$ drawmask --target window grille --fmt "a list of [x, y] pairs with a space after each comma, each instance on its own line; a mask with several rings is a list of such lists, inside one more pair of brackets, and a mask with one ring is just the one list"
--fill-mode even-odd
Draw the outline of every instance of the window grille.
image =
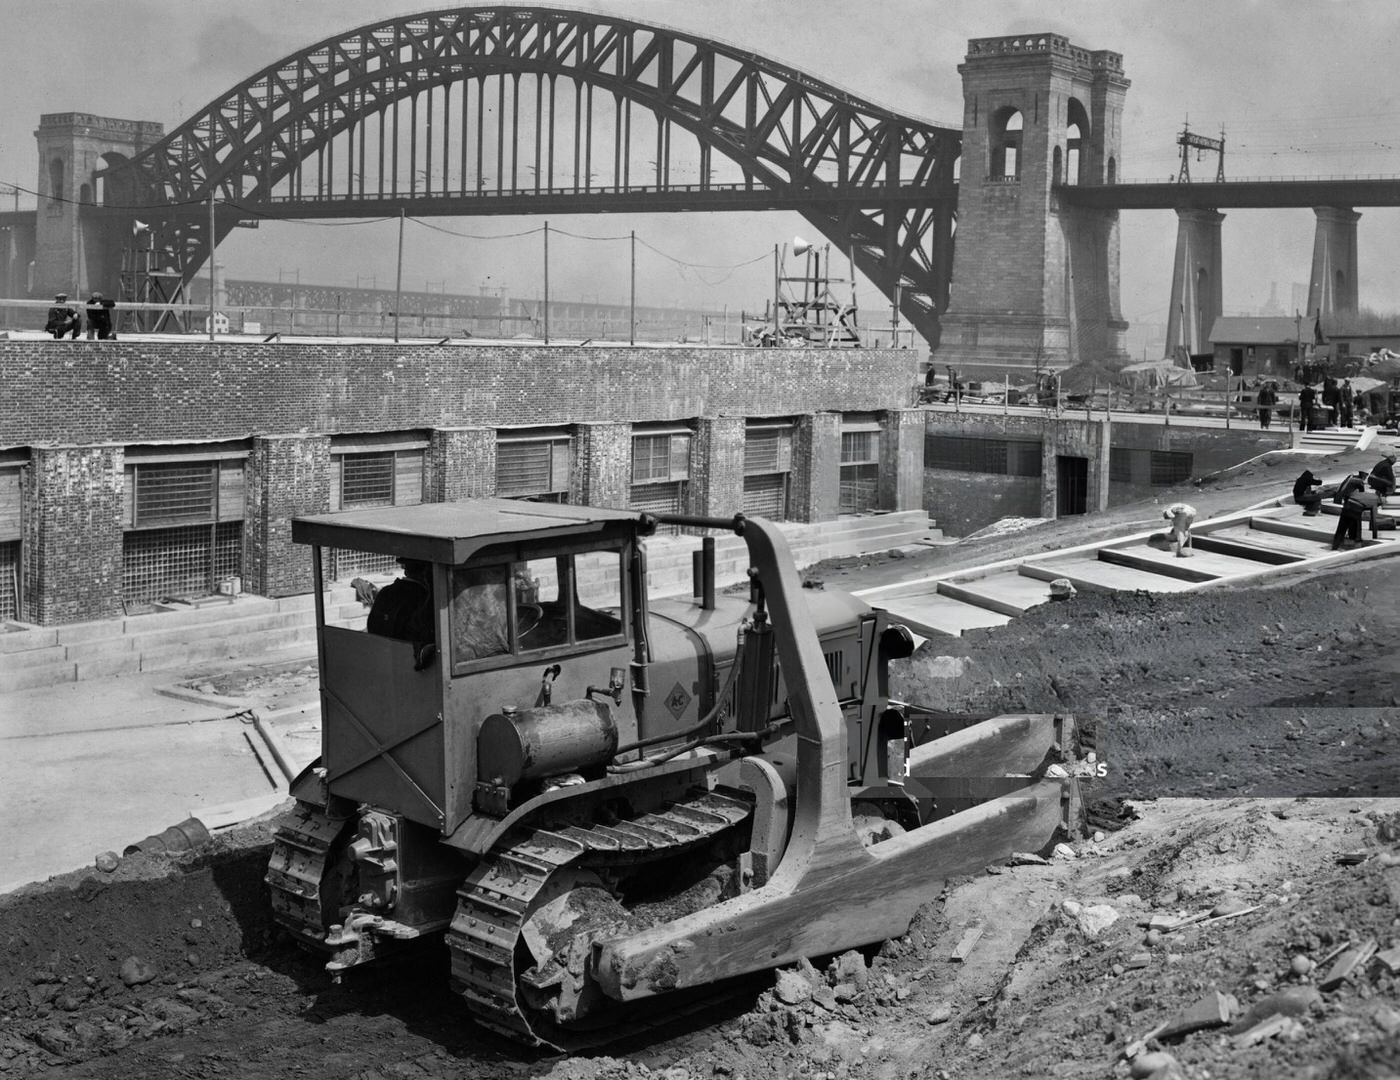
[[757, 432], [751, 431], [747, 434], [745, 446], [745, 473], [750, 476], [768, 473], [785, 473], [790, 469], [791, 451], [791, 433], [787, 430], [766, 429]]
[[767, 475], [745, 476], [742, 506], [744, 513], [757, 515], [776, 520], [782, 520], [786, 518], [787, 492], [787, 473], [772, 473]]
[[123, 539], [123, 597], [128, 602], [149, 602], [164, 598], [209, 594], [218, 581], [231, 576], [241, 576], [242, 554], [242, 522], [232, 521], [217, 524], [173, 527], [126, 532]]
[[217, 506], [217, 462], [195, 462], [191, 463], [153, 463], [132, 465], [134, 486], [134, 527], [145, 527], [215, 520]]
[[840, 472], [838, 509], [840, 513], [859, 513], [871, 511], [879, 508], [879, 467], [875, 464], [862, 464], [858, 465], [842, 465]]
[[380, 453], [356, 453], [341, 455], [341, 506], [346, 509], [394, 504], [395, 455], [392, 451]]
[[395, 556], [341, 549], [329, 549], [326, 572], [330, 581], [346, 581], [356, 576], [397, 576], [400, 570]]
[[957, 436], [927, 435], [925, 442], [925, 467], [954, 471], [1029, 477], [1038, 477], [1042, 475], [1041, 443], [1032, 441], [985, 439]]
[[19, 584], [21, 545], [19, 541], [0, 543], [0, 619], [16, 619], [20, 616], [19, 605], [20, 588]]
[[1192, 477], [1193, 455], [1188, 452], [1162, 451], [1151, 451], [1150, 474], [1152, 486], [1171, 486], [1188, 481]]
[[551, 501], [566, 501], [569, 483], [570, 441], [566, 437], [535, 440], [498, 440], [496, 478], [498, 496], [520, 498], [542, 497]]

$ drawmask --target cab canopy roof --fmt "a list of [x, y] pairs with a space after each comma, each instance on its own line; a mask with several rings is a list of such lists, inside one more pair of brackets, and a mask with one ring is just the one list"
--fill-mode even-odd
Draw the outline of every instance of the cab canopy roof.
[[452, 565], [464, 563], [479, 549], [496, 542], [524, 542], [537, 539], [598, 541], [605, 542], [637, 536], [642, 521], [640, 512], [593, 507], [537, 503], [495, 498], [458, 502], [382, 507], [294, 518], [291, 527], [294, 542], [344, 549], [371, 552]]

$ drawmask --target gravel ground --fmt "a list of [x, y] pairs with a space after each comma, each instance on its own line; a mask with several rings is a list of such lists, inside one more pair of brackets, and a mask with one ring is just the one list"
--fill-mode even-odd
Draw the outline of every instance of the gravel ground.
[[[257, 822], [183, 857], [131, 856], [112, 874], [84, 870], [0, 897], [0, 1076], [420, 1078], [535, 1076], [580, 1080], [796, 1077], [849, 1078], [1116, 1077], [1145, 1074], [1149, 1054], [1165, 1053], [1157, 1078], [1400, 1077], [1400, 801], [1398, 794], [1400, 580], [1388, 560], [1259, 589], [1077, 597], [991, 630], [926, 645], [894, 674], [895, 692], [948, 711], [1069, 711], [1092, 727], [1109, 772], [1091, 794], [1125, 802], [1138, 816], [1123, 829], [1073, 844], [1076, 857], [1005, 867], [947, 885], [900, 940], [739, 983], [724, 1004], [598, 1054], [562, 1058], [526, 1053], [477, 1029], [446, 988], [446, 963], [435, 949], [331, 984], [317, 964], [272, 933], [262, 881], [269, 826]], [[1224, 479], [1237, 506], [1290, 481], [1297, 462]], [[1055, 541], [1060, 523], [977, 547], [975, 562]], [[974, 556], [960, 545], [913, 560], [887, 560], [891, 575], [932, 572]], [[962, 963], [949, 958], [971, 929], [982, 932]], [[1123, 520], [1150, 518], [1151, 505], [1114, 511]], [[836, 564], [820, 571], [831, 588], [850, 569]]]

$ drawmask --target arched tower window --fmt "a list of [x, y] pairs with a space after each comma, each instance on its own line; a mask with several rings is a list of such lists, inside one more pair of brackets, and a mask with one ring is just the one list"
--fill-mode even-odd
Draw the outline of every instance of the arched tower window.
[[1020, 111], [1012, 107], [1005, 107], [993, 116], [989, 176], [993, 179], [1017, 179], [1020, 172], [1020, 152], [1024, 121]]
[[1334, 275], [1334, 288], [1332, 300], [1332, 305], [1334, 310], [1338, 310], [1342, 309], [1343, 303], [1343, 298], [1347, 297], [1346, 278], [1345, 272], [1341, 270], [1337, 270]]
[[1062, 181], [1063, 159], [1062, 150], [1058, 145], [1053, 149], [1052, 164], [1052, 186], [1058, 186]]
[[1081, 102], [1076, 99], [1071, 99], [1068, 104], [1066, 135], [1066, 159], [1065, 184], [1080, 184], [1084, 182], [1087, 163], [1087, 151], [1090, 128], [1087, 112]]
[[1111, 185], [1116, 182], [1116, 159], [1109, 156], [1106, 166], [1106, 183]]
[[83, 183], [80, 188], [79, 198], [79, 202], [85, 204], [92, 204], [92, 189], [91, 185], [87, 183]]
[[64, 195], [64, 160], [60, 157], [53, 157], [49, 163], [50, 197], [54, 200], [61, 199]]

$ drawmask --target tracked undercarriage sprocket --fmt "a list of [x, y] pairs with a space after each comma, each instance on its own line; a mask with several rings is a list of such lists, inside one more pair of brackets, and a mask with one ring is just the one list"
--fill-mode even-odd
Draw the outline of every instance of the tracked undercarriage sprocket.
[[[513, 832], [476, 867], [458, 891], [459, 903], [447, 937], [451, 954], [453, 982], [480, 1023], [516, 1041], [572, 1050], [607, 1042], [618, 1036], [619, 1016], [592, 980], [590, 966], [593, 940], [639, 930], [659, 917], [622, 905], [617, 896], [618, 884], [681, 857], [715, 849], [716, 843], [735, 837], [751, 817], [751, 805], [743, 799], [697, 789], [669, 806], [631, 821]], [[713, 902], [720, 893], [699, 888], [697, 903]], [[672, 906], [661, 919], [681, 914]]]
[[328, 927], [339, 918], [338, 914], [349, 890], [351, 868], [348, 861], [336, 856], [350, 829], [351, 820], [331, 818], [318, 808], [299, 801], [289, 815], [279, 821], [273, 832], [274, 841], [266, 877], [275, 921], [308, 943], [321, 943]]

